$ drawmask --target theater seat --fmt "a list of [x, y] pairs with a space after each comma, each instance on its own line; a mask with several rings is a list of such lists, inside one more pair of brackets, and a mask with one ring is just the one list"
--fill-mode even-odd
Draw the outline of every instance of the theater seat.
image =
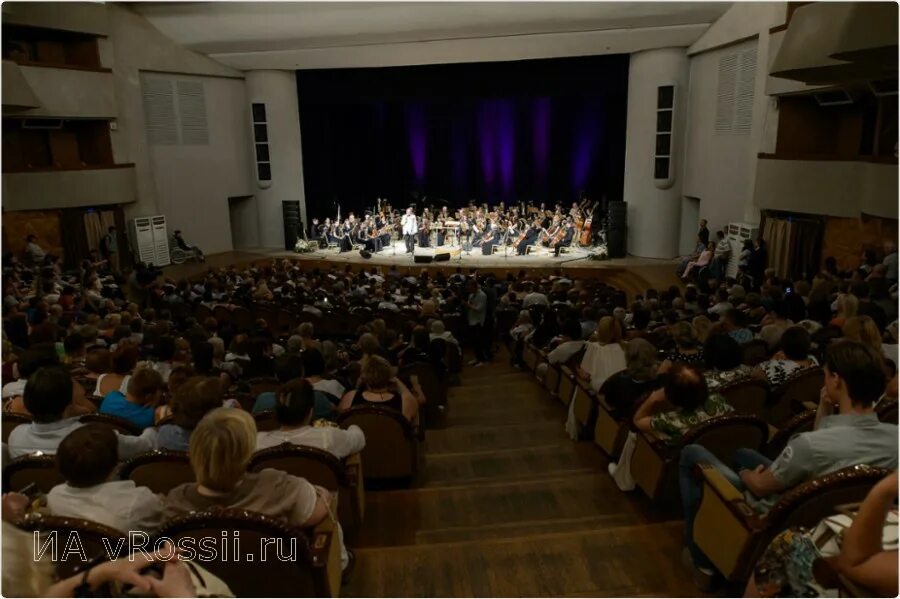
[[133, 480], [137, 486], [146, 486], [155, 493], [166, 494], [174, 488], [182, 484], [195, 481], [195, 476], [189, 461], [188, 453], [163, 450], [157, 450], [137, 456], [125, 462], [120, 469], [119, 476], [121, 480]]
[[881, 400], [876, 407], [876, 414], [881, 422], [893, 424], [898, 424], [898, 401], [895, 399], [886, 399]]
[[329, 452], [316, 448], [287, 443], [256, 452], [251, 460], [248, 469], [255, 472], [267, 468], [280, 470], [305, 479], [313, 484], [318, 485], [338, 494], [338, 517], [343, 527], [344, 533], [349, 537], [357, 533], [362, 524], [364, 516], [365, 497], [361, 459], [359, 454], [354, 454], [342, 461]]
[[55, 455], [37, 454], [21, 456], [13, 460], [3, 468], [2, 479], [3, 492], [20, 491], [34, 482], [34, 490], [47, 494], [56, 485], [64, 483], [65, 480], [57, 467]]
[[675, 501], [679, 498], [677, 480], [678, 457], [681, 447], [690, 444], [700, 444], [725, 463], [731, 463], [736, 449], [743, 447], [762, 451], [769, 437], [769, 428], [763, 420], [755, 416], [730, 414], [709, 419], [688, 431], [683, 436], [680, 444], [674, 446], [666, 444], [652, 436], [641, 433], [637, 433], [637, 443], [632, 459], [631, 473], [637, 484], [651, 500], [663, 502]]
[[574, 403], [573, 410], [576, 422], [581, 432], [581, 436], [589, 438], [594, 434], [594, 429], [593, 425], [597, 410], [597, 394], [591, 389], [587, 383], [579, 380], [576, 384], [575, 392], [572, 400]]
[[538, 350], [534, 345], [529, 342], [525, 342], [522, 354], [523, 361], [528, 369], [533, 372], [536, 370], [539, 358]]
[[597, 400], [597, 415], [594, 428], [594, 443], [599, 447], [612, 459], [617, 459], [620, 454], [629, 430], [626, 422], [616, 419], [613, 409], [606, 401], [605, 397], [599, 396]]
[[[240, 557], [235, 557], [221, 549], [221, 542], [202, 562], [203, 567], [226, 583], [236, 597], [339, 597], [341, 574], [340, 544], [332, 522], [329, 517], [309, 533], [263, 515], [241, 510], [225, 509], [191, 513], [172, 520], [164, 525], [156, 538], [171, 538], [178, 546], [188, 542], [198, 549], [202, 539], [222, 539], [223, 531], [227, 531], [227, 544], [232, 546], [239, 537]], [[295, 547], [294, 559], [279, 559], [277, 555], [289, 556]]]
[[143, 432], [140, 427], [128, 420], [114, 415], [94, 413], [95, 414], [87, 414], [80, 417], [79, 421], [83, 423], [96, 423], [108, 425], [115, 429], [118, 433], [126, 435], [139, 435]]
[[766, 410], [766, 420], [777, 428], [781, 428], [796, 414], [805, 410], [804, 403], [808, 401], [818, 403], [821, 388], [824, 384], [824, 372], [818, 366], [797, 371], [780, 385], [772, 391], [771, 400]]
[[747, 580], [754, 565], [773, 537], [790, 526], [815, 526], [821, 519], [834, 513], [836, 506], [861, 501], [875, 483], [891, 472], [887, 469], [860, 465], [838, 471], [805, 483], [783, 494], [767, 514], [761, 515], [745, 502], [743, 493], [730, 484], [726, 478], [712, 466], [700, 464], [697, 473], [703, 484], [702, 498], [694, 524], [693, 537], [697, 545], [728, 581], [742, 583]]
[[561, 366], [556, 364], [549, 364], [548, 361], [546, 372], [543, 380], [543, 384], [552, 397], [556, 397], [561, 379]]
[[734, 409], [737, 413], [754, 415], [763, 417], [765, 413], [768, 391], [767, 385], [762, 381], [750, 378], [745, 378], [731, 382], [727, 385], [720, 387], [718, 391]]
[[258, 377], [249, 380], [249, 393], [256, 399], [260, 394], [268, 392], [277, 392], [281, 385], [277, 379], [270, 377]]
[[571, 402], [576, 392], [577, 382], [574, 374], [568, 366], [563, 365], [560, 369], [560, 379], [557, 392], [558, 399], [566, 406]]
[[[113, 559], [127, 553], [127, 537], [125, 532], [92, 521], [76, 518], [55, 516], [33, 512], [17, 523], [18, 527], [31, 533], [39, 532], [45, 543], [51, 534], [55, 533], [57, 550], [54, 562], [56, 575], [61, 579], [68, 578], [83, 570], [86, 565], [82, 558], [82, 553], [90, 559], [103, 556], [105, 562], [108, 555]], [[93, 596], [110, 596], [101, 592]], [[73, 548], [73, 551], [66, 551], [66, 547]], [[79, 545], [74, 545], [76, 538]]]
[[278, 429], [280, 426], [273, 410], [265, 410], [254, 414], [254, 417], [256, 424], [258, 432], [270, 431]]
[[375, 405], [354, 407], [338, 416], [338, 422], [343, 429], [355, 424], [363, 430], [367, 442], [361, 457], [365, 467], [363, 474], [366, 480], [403, 479], [412, 480], [418, 472], [419, 450], [417, 435], [413, 426], [399, 411]]

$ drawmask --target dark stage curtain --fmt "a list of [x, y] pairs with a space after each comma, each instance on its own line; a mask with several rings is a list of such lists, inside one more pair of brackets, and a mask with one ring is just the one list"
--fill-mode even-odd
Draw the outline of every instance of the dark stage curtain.
[[583, 190], [593, 199], [621, 200], [623, 185], [628, 66], [627, 55], [492, 63], [462, 64], [369, 69], [309, 70], [297, 72], [305, 193], [310, 217], [333, 217], [340, 202], [342, 215], [374, 206], [377, 197], [387, 198], [396, 208], [414, 201], [459, 207], [470, 202], [495, 204], [523, 201], [570, 204]]

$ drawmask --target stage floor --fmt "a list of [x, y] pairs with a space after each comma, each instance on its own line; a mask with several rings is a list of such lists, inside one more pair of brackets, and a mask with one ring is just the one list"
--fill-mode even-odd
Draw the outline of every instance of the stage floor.
[[189, 262], [164, 268], [164, 276], [174, 279], [190, 278], [200, 275], [210, 269], [231, 266], [243, 267], [265, 260], [287, 258], [308, 263], [311, 267], [328, 268], [333, 266], [343, 268], [349, 266], [354, 269], [377, 267], [395, 267], [402, 272], [419, 273], [423, 268], [450, 271], [460, 268], [465, 270], [476, 269], [482, 272], [489, 271], [498, 276], [515, 275], [520, 269], [527, 269], [541, 276], [564, 274], [572, 278], [602, 279], [623, 289], [630, 295], [641, 293], [649, 287], [664, 288], [681, 282], [674, 273], [678, 261], [630, 257], [620, 259], [592, 260], [588, 258], [589, 250], [575, 249], [558, 257], [548, 254], [519, 256], [512, 252], [508, 257], [500, 253], [485, 257], [480, 250], [467, 253], [448, 246], [436, 248], [417, 248], [416, 255], [432, 256], [439, 253], [451, 252], [450, 261], [423, 263], [415, 263], [413, 255], [405, 253], [405, 246], [400, 240], [395, 245], [366, 259], [357, 251], [341, 253], [331, 248], [302, 254], [281, 249], [262, 248], [238, 250], [217, 254], [208, 255], [205, 263]]

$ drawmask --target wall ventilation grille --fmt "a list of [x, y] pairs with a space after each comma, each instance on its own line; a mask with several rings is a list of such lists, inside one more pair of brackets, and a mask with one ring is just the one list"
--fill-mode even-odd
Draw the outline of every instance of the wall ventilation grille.
[[179, 80], [156, 76], [144, 76], [142, 78], [143, 100], [148, 140], [151, 145], [208, 145], [209, 141], [204, 84], [198, 81]]
[[719, 60], [716, 106], [715, 132], [721, 134], [747, 134], [751, 131], [757, 60], [757, 48], [724, 54]]

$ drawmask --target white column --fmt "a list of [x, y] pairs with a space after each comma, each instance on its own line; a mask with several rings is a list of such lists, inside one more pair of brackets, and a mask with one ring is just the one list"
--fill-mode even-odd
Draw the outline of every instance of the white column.
[[[663, 48], [634, 53], [630, 57], [624, 185], [623, 199], [628, 203], [628, 253], [635, 256], [658, 258], [671, 258], [678, 255], [679, 245], [681, 202], [681, 161], [683, 150], [684, 117], [688, 95], [688, 61], [685, 48]], [[657, 88], [669, 85], [675, 86], [673, 124], [669, 176], [668, 180], [657, 180], [654, 176], [656, 136]]]
[[[282, 202], [299, 200], [301, 217], [308, 231], [302, 165], [301, 141], [296, 76], [294, 71], [258, 70], [246, 72], [246, 83], [249, 103], [263, 103], [266, 107], [269, 152], [271, 168], [271, 181], [260, 182], [257, 177], [256, 199], [259, 218], [260, 246], [265, 247], [284, 247], [284, 236]], [[251, 105], [247, 105], [248, 124], [252, 128]], [[256, 177], [255, 148], [251, 154], [254, 161], [253, 170]]]

